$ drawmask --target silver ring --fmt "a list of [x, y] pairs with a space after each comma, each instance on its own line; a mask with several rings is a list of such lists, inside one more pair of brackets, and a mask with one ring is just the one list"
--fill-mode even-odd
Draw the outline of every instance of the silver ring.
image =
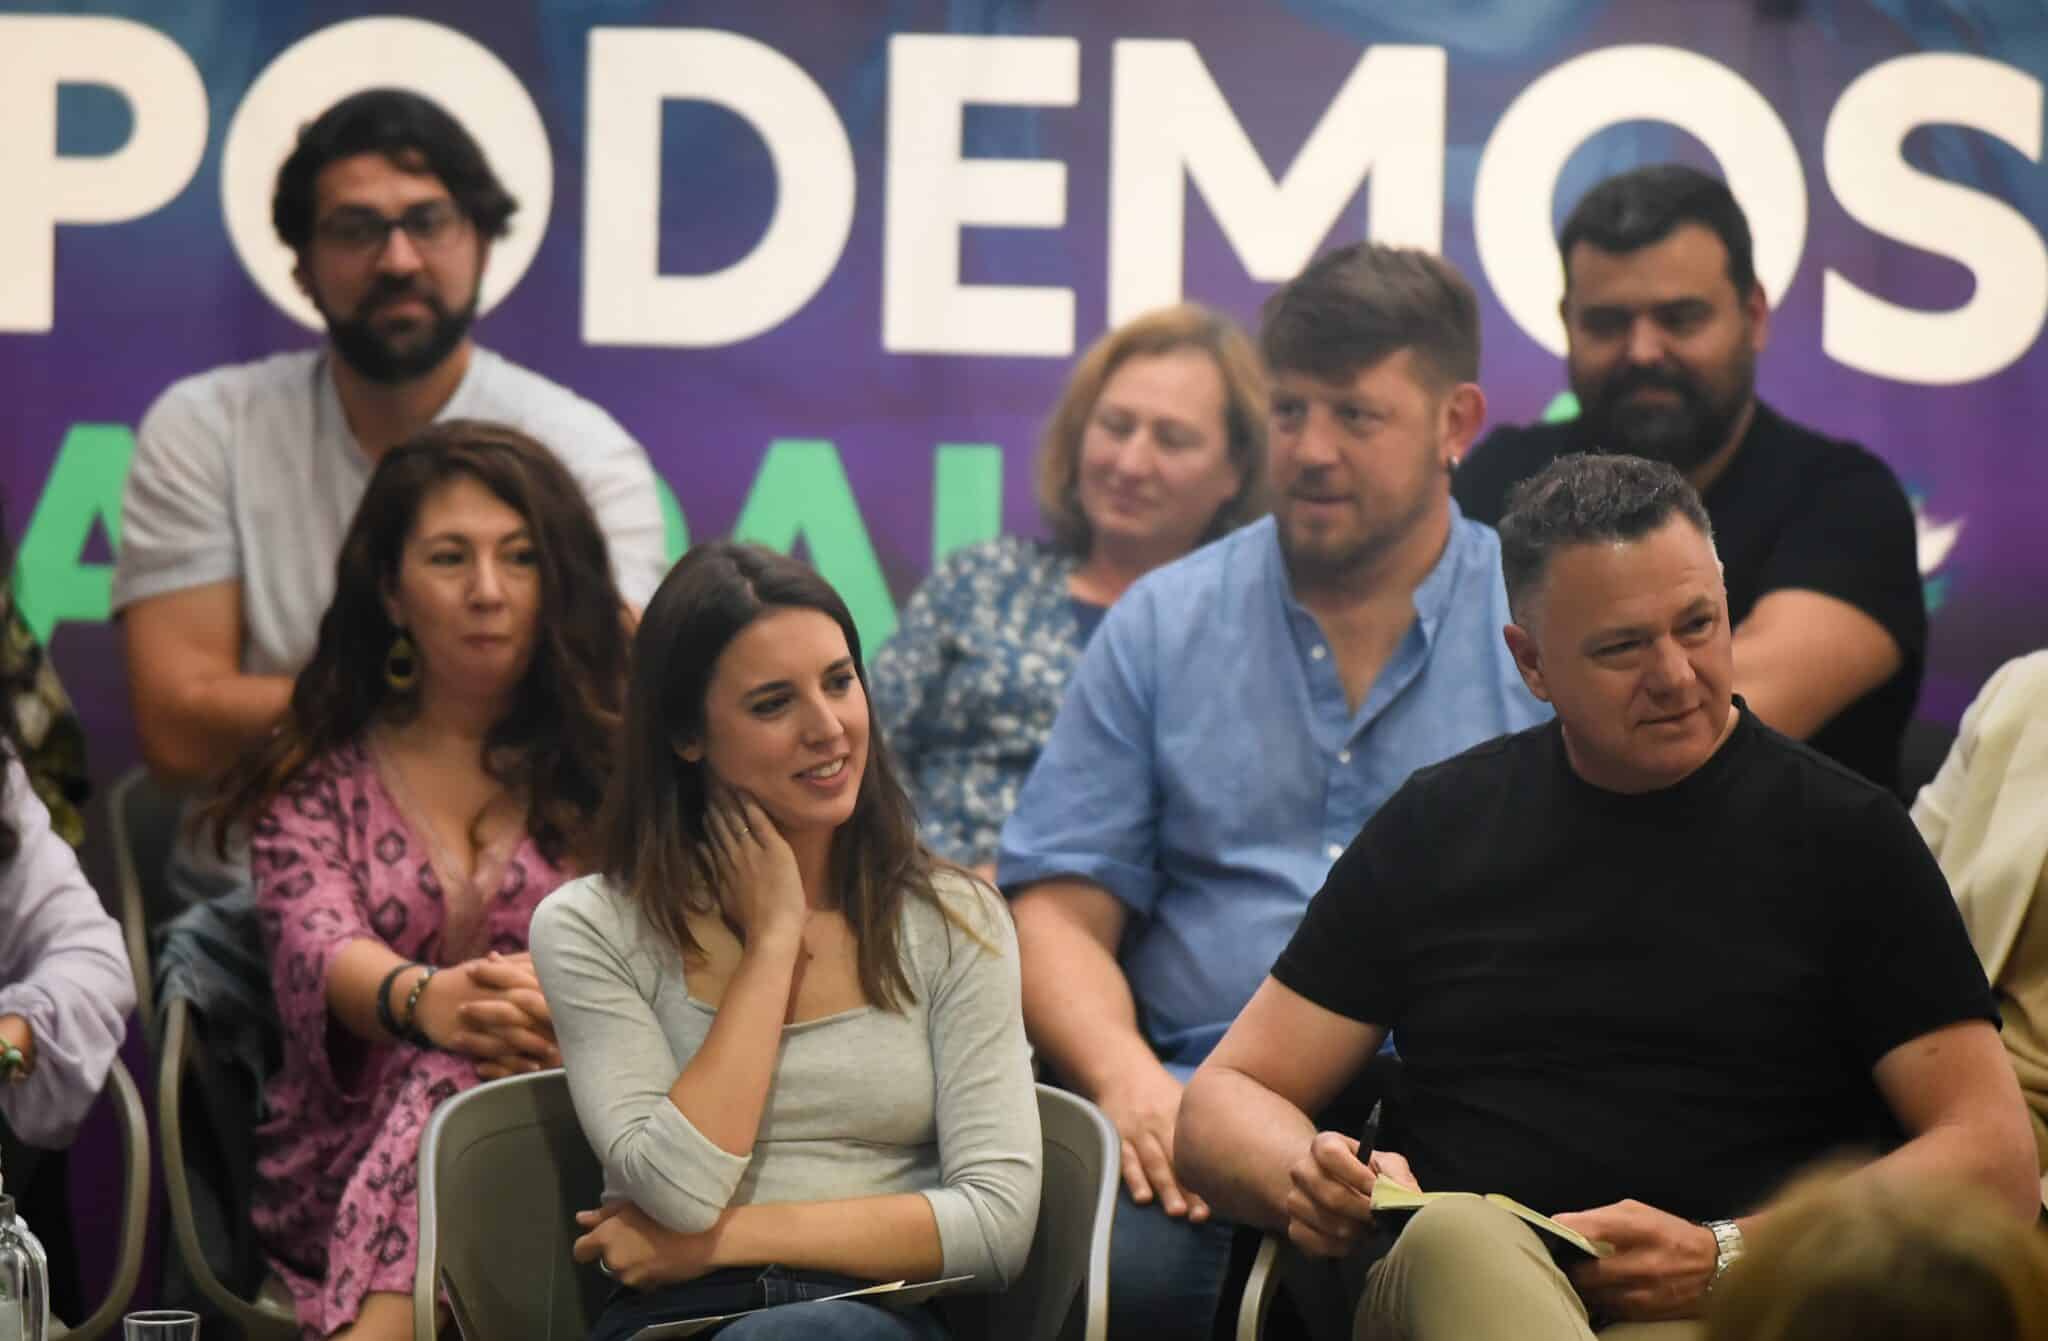
[[602, 1274], [609, 1278], [617, 1279], [616, 1274], [607, 1261], [601, 1255], [597, 1262], [598, 1268]]

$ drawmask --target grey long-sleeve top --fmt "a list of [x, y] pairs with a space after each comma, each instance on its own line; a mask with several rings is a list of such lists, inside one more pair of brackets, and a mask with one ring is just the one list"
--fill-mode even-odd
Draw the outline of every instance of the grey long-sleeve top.
[[657, 1221], [682, 1233], [706, 1230], [728, 1206], [920, 1193], [930, 1201], [948, 1275], [971, 1274], [986, 1288], [1003, 1289], [1020, 1273], [1033, 1235], [1040, 1193], [1041, 1137], [1021, 1013], [1017, 947], [1007, 913], [981, 887], [950, 873], [940, 874], [940, 893], [993, 948], [984, 948], [924, 900], [905, 899], [901, 943], [916, 1000], [899, 1013], [868, 1006], [785, 1027], [766, 1106], [750, 1156], [733, 1155], [703, 1136], [667, 1096], [682, 1067], [706, 1039], [716, 1011], [689, 996], [682, 959], [603, 876], [573, 880], [551, 895], [534, 914], [529, 943], [554, 1020], [578, 1117], [605, 1170], [606, 1198], [628, 1198]]
[[31, 1145], [53, 1149], [68, 1145], [88, 1108], [103, 1086], [136, 1000], [133, 979], [120, 929], [84, 877], [72, 848], [52, 830], [47, 812], [18, 761], [7, 758], [0, 807], [20, 837], [17, 855], [0, 866], [0, 1016], [19, 1015], [28, 1022], [35, 1041], [35, 1070], [20, 1084], [0, 1084], [0, 1112], [16, 1135]]

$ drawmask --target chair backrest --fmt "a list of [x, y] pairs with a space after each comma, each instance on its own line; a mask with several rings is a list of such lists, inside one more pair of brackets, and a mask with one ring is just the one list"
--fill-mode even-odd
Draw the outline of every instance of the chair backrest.
[[991, 1341], [1103, 1341], [1107, 1331], [1110, 1232], [1119, 1181], [1119, 1142], [1114, 1128], [1097, 1108], [1080, 1097], [1041, 1083], [1036, 1087], [1043, 1144], [1043, 1171], [1039, 1215], [1024, 1273], [1000, 1296], [961, 1299], [946, 1309], [955, 1335], [983, 1337]]
[[460, 1329], [465, 1337], [519, 1337], [542, 1341], [582, 1341], [612, 1287], [593, 1266], [579, 1267], [571, 1258], [574, 1212], [598, 1206], [603, 1182], [600, 1164], [588, 1147], [572, 1105], [564, 1071], [558, 1069], [483, 1083], [440, 1105], [430, 1123], [419, 1154], [419, 1230], [415, 1292], [415, 1336], [432, 1341], [436, 1287], [445, 1284]]
[[119, 898], [119, 916], [136, 985], [136, 1000], [147, 1040], [153, 1053], [160, 1043], [154, 1002], [149, 933], [153, 918], [165, 913], [167, 900], [165, 873], [175, 842], [181, 810], [181, 798], [138, 766], [129, 770], [115, 783], [108, 806]]
[[158, 1074], [157, 1107], [165, 1186], [174, 1244], [188, 1276], [205, 1300], [233, 1322], [247, 1341], [295, 1341], [300, 1332], [294, 1314], [285, 1306], [264, 1297], [245, 1299], [223, 1282], [208, 1257], [202, 1240], [192, 1183], [187, 1168], [185, 1125], [189, 1116], [204, 1116], [203, 1105], [195, 1105], [188, 1115], [186, 1100], [187, 1072], [207, 1064], [206, 1049], [188, 1000], [179, 998], [172, 1000], [166, 1016]]
[[147, 1223], [150, 1189], [149, 1129], [141, 1098], [131, 1075], [118, 1058], [113, 1059], [103, 1093], [113, 1105], [121, 1141], [124, 1175], [120, 1228], [113, 1273], [105, 1297], [95, 1311], [63, 1335], [74, 1341], [93, 1341], [113, 1333], [134, 1292], [139, 1279]]
[[[420, 1230], [414, 1298], [416, 1339], [431, 1341], [437, 1283], [444, 1284], [465, 1337], [581, 1338], [598, 1315], [610, 1286], [595, 1269], [572, 1263], [573, 1212], [599, 1204], [603, 1174], [578, 1125], [563, 1071], [555, 1070], [481, 1084], [438, 1108], [420, 1149]], [[1119, 1177], [1116, 1130], [1094, 1106], [1065, 1091], [1041, 1084], [1037, 1089], [1043, 1139], [1044, 1170], [1038, 1220], [1025, 1272], [1002, 1295], [948, 1301], [955, 1332], [996, 1341], [1105, 1341], [1110, 1231]]]

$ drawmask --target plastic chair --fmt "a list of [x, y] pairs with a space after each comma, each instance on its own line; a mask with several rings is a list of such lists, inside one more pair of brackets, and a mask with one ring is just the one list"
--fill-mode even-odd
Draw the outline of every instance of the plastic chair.
[[1043, 1169], [1039, 1215], [1024, 1273], [1002, 1294], [963, 1297], [949, 1303], [946, 1312], [955, 1335], [982, 1337], [994, 1341], [1103, 1341], [1107, 1333], [1110, 1232], [1120, 1178], [1119, 1141], [1113, 1126], [1093, 1104], [1070, 1092], [1041, 1083], [1036, 1088], [1042, 1133]]
[[114, 1333], [139, 1281], [147, 1222], [150, 1181], [149, 1127], [139, 1092], [129, 1072], [117, 1057], [110, 1067], [104, 1093], [113, 1105], [119, 1130], [124, 1168], [121, 1223], [114, 1270], [106, 1295], [96, 1310], [71, 1329], [52, 1319], [51, 1334], [75, 1341], [93, 1341]]
[[164, 874], [175, 842], [181, 810], [180, 798], [138, 766], [127, 771], [114, 785], [108, 807], [118, 890], [118, 912], [135, 981], [137, 1006], [151, 1052], [154, 1056], [161, 1044], [155, 1007], [149, 933], [152, 914], [164, 904]]
[[1272, 1233], [1262, 1234], [1239, 1304], [1234, 1335], [1237, 1341], [1259, 1341], [1263, 1335], [1268, 1313], [1279, 1285], [1277, 1262], [1281, 1240]]
[[[416, 1341], [433, 1341], [437, 1285], [445, 1284], [457, 1324], [468, 1337], [576, 1338], [586, 1335], [611, 1287], [595, 1268], [572, 1263], [573, 1211], [598, 1204], [603, 1171], [583, 1139], [562, 1070], [555, 1070], [483, 1083], [440, 1106], [430, 1124], [420, 1151], [420, 1227], [414, 1300]], [[1102, 1341], [1106, 1335], [1109, 1235], [1119, 1173], [1116, 1131], [1091, 1103], [1042, 1084], [1037, 1087], [1045, 1165], [1039, 1217], [1024, 1274], [1003, 1294], [946, 1301], [955, 1332], [996, 1341]]]
[[[1261, 1233], [1241, 1290], [1233, 1299], [1226, 1284], [1224, 1307], [1234, 1309], [1233, 1334], [1237, 1341], [1261, 1341], [1275, 1300], [1285, 1286], [1297, 1322], [1316, 1335], [1319, 1328], [1332, 1334], [1349, 1334], [1349, 1318], [1330, 1314], [1337, 1301], [1323, 1298], [1304, 1298], [1297, 1292], [1308, 1283], [1300, 1278], [1301, 1257], [1295, 1256], [1291, 1267], [1281, 1259], [1292, 1250], [1284, 1235]], [[1330, 1108], [1318, 1116], [1318, 1123], [1350, 1130], [1356, 1127], [1355, 1119], [1400, 1094], [1403, 1068], [1399, 1056], [1383, 1052], [1370, 1059]], [[1240, 1235], [1256, 1232], [1241, 1228]]]
[[292, 1304], [277, 1281], [267, 1281], [254, 1299], [243, 1298], [222, 1282], [205, 1255], [199, 1236], [185, 1160], [183, 1096], [186, 1073], [204, 1058], [205, 1045], [186, 1000], [172, 1000], [165, 1022], [160, 1057], [158, 1096], [159, 1127], [165, 1168], [164, 1175], [175, 1246], [192, 1281], [207, 1300], [233, 1323], [247, 1341], [296, 1341], [300, 1330]]
[[599, 1205], [604, 1175], [579, 1126], [563, 1070], [556, 1069], [483, 1083], [442, 1104], [434, 1113], [419, 1151], [419, 1228], [414, 1300], [416, 1339], [434, 1341], [437, 1287], [444, 1282], [457, 1323], [466, 1338], [582, 1339], [608, 1296], [612, 1285], [594, 1268], [573, 1262], [574, 1212]]

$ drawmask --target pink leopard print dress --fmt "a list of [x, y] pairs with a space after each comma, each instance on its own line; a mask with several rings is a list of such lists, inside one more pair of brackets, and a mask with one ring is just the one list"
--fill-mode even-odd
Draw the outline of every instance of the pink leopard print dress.
[[546, 861], [526, 834], [481, 852], [469, 881], [453, 880], [425, 825], [411, 820], [395, 775], [379, 768], [374, 749], [355, 743], [313, 763], [252, 827], [250, 864], [283, 1034], [282, 1064], [266, 1087], [252, 1218], [272, 1267], [290, 1288], [305, 1337], [326, 1337], [355, 1320], [367, 1292], [411, 1293], [415, 1263], [417, 1152], [433, 1107], [478, 1082], [473, 1059], [391, 1041], [364, 1043], [332, 1018], [324, 993], [333, 956], [356, 938], [376, 939], [408, 959], [446, 966], [487, 952], [524, 953], [533, 909], [568, 875]]

